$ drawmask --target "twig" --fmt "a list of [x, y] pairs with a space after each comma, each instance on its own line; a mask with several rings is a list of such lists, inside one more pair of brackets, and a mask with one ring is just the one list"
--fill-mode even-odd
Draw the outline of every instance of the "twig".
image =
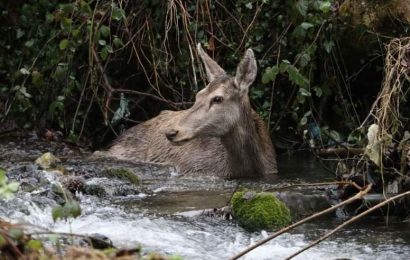
[[356, 200], [360, 199], [365, 195], [371, 190], [372, 184], [370, 184], [364, 189], [359, 192], [354, 196], [346, 200], [327, 209], [320, 212], [314, 214], [295, 223], [276, 232], [272, 234], [266, 238], [259, 241], [253, 245], [244, 250], [231, 258], [229, 259], [233, 260], [237, 259], [243, 256], [254, 249], [262, 245], [276, 237], [288, 231], [293, 229], [298, 226], [318, 217], [333, 211], [338, 208], [348, 204]]
[[382, 207], [392, 201], [410, 194], [410, 191], [406, 191], [408, 192], [405, 192], [390, 198], [372, 207], [358, 215], [350, 219], [337, 227], [323, 236], [313, 242], [307, 246], [296, 252], [287, 258], [285, 259], [287, 260], [292, 258], [296, 256], [310, 248], [316, 245], [330, 236], [342, 228], [355, 221], [368, 214], [381, 207]]
[[294, 187], [313, 186], [319, 186], [338, 185], [351, 185], [355, 187], [355, 188], [359, 190], [363, 190], [363, 187], [360, 187], [359, 185], [352, 181], [336, 181], [332, 182], [328, 182], [314, 183], [309, 183], [293, 184], [281, 187], [273, 188], [271, 188], [263, 191], [268, 191], [268, 192], [272, 191], [285, 189]]

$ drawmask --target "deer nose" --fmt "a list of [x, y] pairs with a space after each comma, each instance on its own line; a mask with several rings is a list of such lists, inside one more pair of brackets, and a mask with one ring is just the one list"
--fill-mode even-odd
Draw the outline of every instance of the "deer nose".
[[170, 141], [173, 141], [178, 133], [178, 131], [176, 130], [171, 130], [165, 133], [166, 138]]

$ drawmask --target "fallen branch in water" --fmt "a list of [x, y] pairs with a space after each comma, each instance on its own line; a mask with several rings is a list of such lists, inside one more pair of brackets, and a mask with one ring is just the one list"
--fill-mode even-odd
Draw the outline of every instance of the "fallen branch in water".
[[329, 182], [311, 183], [307, 183], [295, 184], [287, 185], [282, 187], [278, 187], [270, 188], [263, 191], [268, 192], [270, 192], [278, 190], [281, 190], [294, 187], [316, 186], [320, 186], [337, 185], [351, 185], [355, 187], [355, 188], [359, 190], [363, 190], [363, 187], [361, 187], [356, 183], [352, 181], [335, 181], [333, 182]]
[[390, 202], [407, 195], [410, 195], [410, 191], [406, 191], [408, 192], [405, 192], [385, 200], [382, 202], [372, 207], [358, 215], [350, 219], [342, 224], [338, 226], [334, 229], [305, 247], [296, 252], [287, 258], [285, 259], [287, 260], [292, 258], [296, 256], [310, 248], [316, 245], [330, 236], [342, 228], [355, 221], [368, 214], [381, 207], [382, 207]]
[[343, 157], [347, 157], [351, 155], [360, 155], [364, 153], [364, 149], [362, 148], [340, 147], [342, 148], [323, 148], [318, 150], [317, 153], [320, 156], [332, 156]]
[[237, 259], [243, 256], [254, 249], [262, 245], [276, 237], [288, 231], [293, 229], [298, 226], [318, 217], [331, 212], [337, 209], [338, 208], [348, 204], [356, 200], [360, 199], [370, 191], [372, 187], [372, 184], [370, 184], [364, 189], [359, 192], [354, 196], [342, 202], [322, 211], [301, 220], [272, 234], [266, 238], [262, 240], [261, 240], [229, 259], [233, 260]]

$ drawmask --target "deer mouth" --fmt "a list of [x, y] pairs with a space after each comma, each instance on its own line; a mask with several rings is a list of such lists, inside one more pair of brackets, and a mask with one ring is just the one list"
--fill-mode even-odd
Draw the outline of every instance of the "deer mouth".
[[184, 138], [182, 139], [175, 139], [171, 141], [170, 141], [172, 145], [179, 146], [181, 146], [189, 142], [192, 138]]

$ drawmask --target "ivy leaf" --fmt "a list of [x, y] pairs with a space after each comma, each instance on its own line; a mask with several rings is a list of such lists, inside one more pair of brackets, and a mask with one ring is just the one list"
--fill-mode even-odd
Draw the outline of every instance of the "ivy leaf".
[[113, 50], [111, 46], [109, 45], [105, 45], [107, 46], [103, 46], [105, 47], [101, 50], [100, 55], [103, 60], [106, 60], [109, 54], [113, 52]]
[[113, 42], [114, 46], [118, 48], [118, 47], [122, 47], [124, 45], [121, 39], [117, 37], [114, 37]]
[[119, 21], [123, 19], [125, 19], [125, 11], [122, 9], [115, 6], [113, 6], [112, 9], [112, 18], [115, 20]]
[[320, 7], [319, 7], [322, 12], [326, 14], [327, 13], [329, 12], [331, 7], [331, 3], [327, 1], [324, 1], [320, 3]]
[[21, 68], [20, 71], [21, 74], [25, 75], [29, 75], [30, 73], [30, 71], [25, 68]]
[[320, 98], [323, 94], [323, 92], [322, 88], [318, 87], [320, 86], [315, 86], [314, 88], [313, 86], [313, 90], [315, 91], [316, 96]]
[[305, 96], [310, 97], [311, 96], [311, 92], [308, 90], [304, 88], [300, 88], [299, 91], [299, 93], [303, 96]]
[[99, 45], [104, 46], [106, 45], [106, 41], [102, 39], [100, 40], [98, 40]]
[[60, 50], [65, 50], [68, 46], [69, 42], [68, 39], [64, 39], [60, 41], [59, 46]]
[[314, 25], [310, 23], [306, 22], [302, 22], [300, 26], [305, 30], [307, 30], [313, 27], [314, 27]]
[[26, 42], [25, 45], [27, 48], [31, 48], [34, 44], [34, 40], [30, 40]]
[[299, 0], [296, 4], [295, 6], [297, 11], [304, 17], [307, 15], [308, 7], [308, 2], [305, 0]]
[[23, 36], [24, 36], [25, 33], [22, 29], [18, 28], [16, 32], [16, 38], [19, 39]]
[[52, 210], [52, 217], [54, 222], [59, 219], [63, 219], [63, 207], [59, 205], [55, 207]]
[[276, 66], [270, 67], [268, 67], [265, 71], [262, 77], [262, 83], [265, 84], [270, 83], [268, 82], [273, 82], [276, 78], [279, 72], [279, 67], [275, 65]]
[[289, 77], [290, 80], [297, 85], [301, 87], [308, 87], [309, 85], [309, 80], [300, 73], [297, 68], [292, 65], [288, 65], [287, 70]]
[[279, 67], [281, 73], [282, 73], [286, 72], [291, 63], [287, 60], [282, 60], [282, 61]]
[[78, 202], [77, 202], [73, 200], [68, 200], [63, 206], [59, 205], [53, 208], [52, 211], [52, 215], [53, 221], [55, 221], [59, 219], [63, 219], [66, 220], [71, 217], [75, 218], [81, 215], [81, 208]]
[[101, 25], [100, 32], [103, 37], [108, 37], [110, 34], [110, 28], [107, 26], [103, 25], [102, 27]]

